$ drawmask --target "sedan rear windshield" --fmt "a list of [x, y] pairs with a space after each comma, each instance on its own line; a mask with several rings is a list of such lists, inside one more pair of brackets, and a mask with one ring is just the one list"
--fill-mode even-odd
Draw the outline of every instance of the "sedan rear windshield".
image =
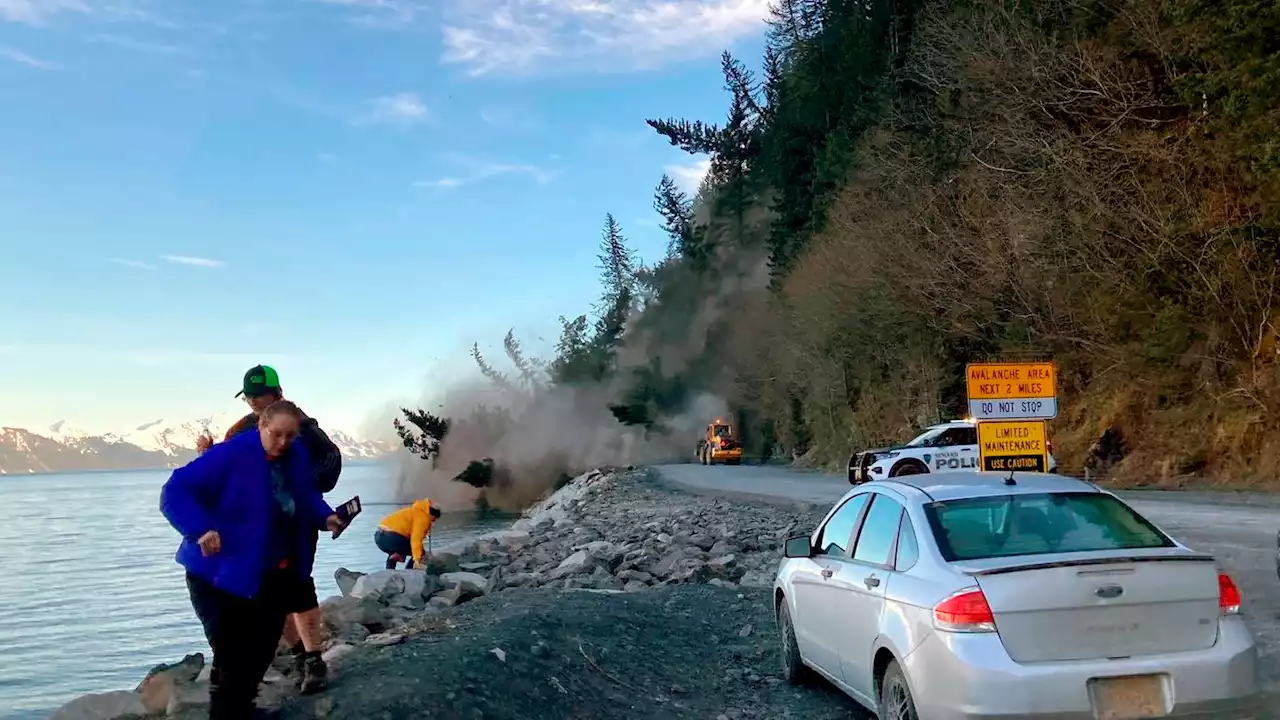
[[1050, 493], [1009, 495], [934, 502], [924, 507], [939, 549], [946, 560], [954, 561], [1025, 555], [1172, 547], [1174, 542], [1150, 523], [1113, 496], [1100, 493]]

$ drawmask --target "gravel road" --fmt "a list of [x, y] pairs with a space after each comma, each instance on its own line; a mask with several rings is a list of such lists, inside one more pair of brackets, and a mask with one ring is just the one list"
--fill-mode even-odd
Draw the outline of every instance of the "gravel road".
[[[1245, 617], [1260, 642], [1264, 686], [1271, 693], [1280, 694], [1280, 592], [1276, 568], [1276, 534], [1280, 526], [1280, 497], [1237, 493], [1147, 491], [1119, 492], [1134, 508], [1188, 546], [1215, 555], [1241, 588]], [[818, 503], [829, 506], [851, 488], [845, 476], [793, 470], [767, 466], [705, 466], [693, 464], [659, 466], [662, 478], [671, 485], [691, 492], [775, 503]]]

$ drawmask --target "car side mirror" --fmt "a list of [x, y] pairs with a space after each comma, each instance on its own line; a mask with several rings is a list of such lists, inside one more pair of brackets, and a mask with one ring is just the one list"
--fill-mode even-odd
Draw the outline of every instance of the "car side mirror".
[[812, 547], [809, 535], [796, 535], [786, 539], [784, 545], [784, 556], [787, 558], [808, 558], [813, 556]]

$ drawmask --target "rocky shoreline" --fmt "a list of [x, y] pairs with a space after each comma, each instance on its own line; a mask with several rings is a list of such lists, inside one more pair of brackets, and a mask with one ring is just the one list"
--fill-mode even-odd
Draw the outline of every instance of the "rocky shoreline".
[[[779, 682], [768, 596], [785, 536], [812, 528], [826, 507], [762, 505], [689, 495], [663, 487], [651, 469], [625, 468], [588, 471], [530, 509], [510, 528], [434, 552], [426, 571], [336, 572], [342, 594], [321, 603], [329, 636], [326, 654], [335, 682], [325, 695], [300, 700], [278, 672], [269, 673], [260, 702], [287, 717], [378, 717], [373, 708], [400, 701], [386, 678], [427, 685], [458, 717], [697, 717], [719, 706], [709, 717], [847, 717], [848, 704], [826, 692], [789, 689]], [[199, 718], [207, 695], [207, 671], [202, 655], [154, 670], [135, 691], [81, 697], [54, 715], [55, 720], [143, 717]], [[520, 656], [548, 674], [536, 684], [537, 709], [523, 708], [515, 687], [481, 702], [491, 672], [510, 674]], [[626, 689], [635, 672], [668, 672], [681, 681], [643, 691], [652, 712], [623, 711], [597, 696]], [[627, 673], [603, 670], [599, 657], [626, 668], [653, 651], [667, 657], [688, 645], [688, 668], [670, 660], [643, 663]], [[728, 666], [706, 678], [699, 652], [728, 639]], [[616, 618], [635, 633], [615, 632], [591, 624], [582, 614]], [[559, 657], [569, 657], [577, 673], [541, 668]], [[401, 666], [404, 656], [433, 655], [429, 667]], [[570, 626], [580, 626], [577, 646], [563, 637]], [[464, 644], [447, 653], [445, 647], [468, 638], [494, 647]], [[783, 703], [770, 711], [764, 693]], [[417, 702], [420, 691], [406, 693], [403, 702]]]

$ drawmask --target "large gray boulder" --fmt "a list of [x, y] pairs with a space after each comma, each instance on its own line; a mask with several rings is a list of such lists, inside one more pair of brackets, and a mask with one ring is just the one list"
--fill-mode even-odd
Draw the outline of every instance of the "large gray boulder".
[[352, 571], [345, 568], [338, 568], [335, 572], [334, 579], [341, 593], [345, 596], [350, 595], [355, 586], [356, 582], [366, 574]]
[[137, 693], [129, 691], [110, 692], [86, 695], [66, 703], [53, 714], [49, 720], [115, 720], [123, 717], [148, 714], [148, 710]]
[[426, 558], [426, 564], [425, 571], [429, 574], [437, 575], [458, 570], [461, 559], [460, 554], [449, 550], [440, 550], [434, 552]]
[[589, 573], [601, 562], [589, 550], [583, 549], [575, 552], [559, 563], [550, 573], [550, 577], [554, 579]]
[[405, 592], [407, 588], [407, 582], [404, 574], [411, 571], [391, 570], [380, 570], [357, 578], [348, 596], [356, 598], [376, 597], [387, 603], [396, 596]]
[[476, 573], [464, 572], [443, 573], [440, 577], [446, 591], [455, 591], [459, 601], [482, 595], [488, 591], [488, 579]]
[[386, 609], [377, 596], [357, 597], [353, 596], [337, 596], [326, 599], [320, 606], [324, 623], [335, 638], [351, 642], [360, 642], [372, 632], [381, 631], [388, 622]]
[[147, 711], [152, 714], [167, 713], [176, 696], [187, 698], [198, 697], [199, 693], [183, 692], [195, 684], [205, 665], [204, 654], [196, 653], [187, 656], [178, 663], [158, 665], [152, 669], [135, 690]]

